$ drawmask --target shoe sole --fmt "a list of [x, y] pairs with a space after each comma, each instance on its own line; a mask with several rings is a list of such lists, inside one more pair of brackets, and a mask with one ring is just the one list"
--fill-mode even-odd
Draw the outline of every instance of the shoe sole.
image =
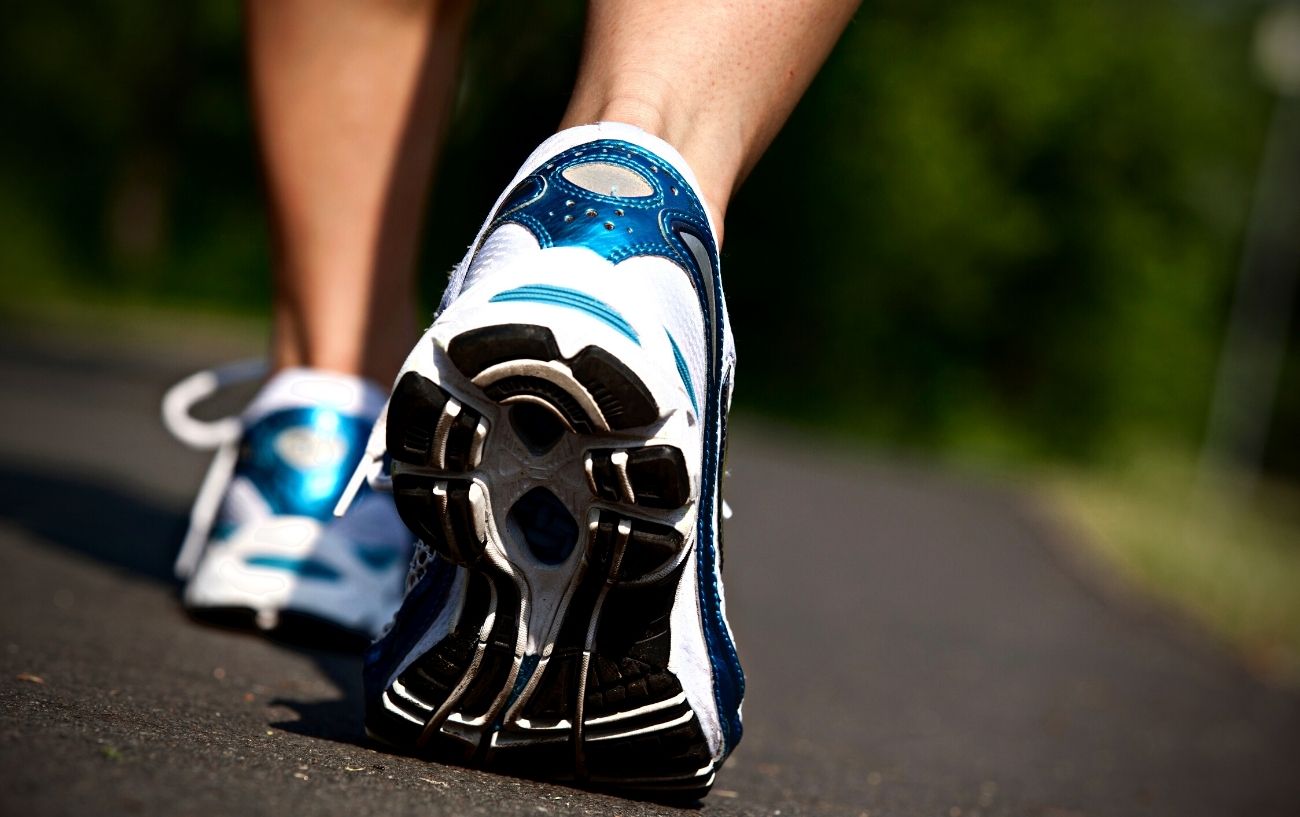
[[[366, 730], [378, 740], [443, 761], [662, 800], [696, 800], [706, 795], [715, 777], [712, 752], [679, 680], [669, 668], [670, 614], [686, 562], [685, 518], [693, 519], [689, 473], [683, 451], [656, 438], [652, 429], [666, 415], [631, 366], [597, 344], [563, 358], [550, 328], [525, 323], [473, 328], [434, 348], [434, 371], [406, 371], [391, 396], [386, 428], [396, 505], [404, 521], [430, 549], [467, 572], [455, 619], [446, 636], [414, 657], [367, 707]], [[517, 498], [519, 473], [546, 484]], [[493, 498], [512, 504], [507, 513], [494, 512]]]

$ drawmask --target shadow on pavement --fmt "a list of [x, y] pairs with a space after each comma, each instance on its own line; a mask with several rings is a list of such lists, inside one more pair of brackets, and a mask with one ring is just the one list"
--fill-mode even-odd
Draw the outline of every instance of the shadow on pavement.
[[[93, 561], [180, 590], [172, 572], [172, 564], [187, 523], [186, 515], [134, 494], [86, 477], [55, 474], [12, 463], [0, 462], [0, 518], [47, 543]], [[357, 745], [366, 742], [362, 720], [361, 645], [351, 641], [346, 650], [331, 649], [319, 630], [297, 622], [271, 635], [272, 643], [310, 658], [339, 694], [338, 699], [323, 701], [276, 700], [280, 704], [298, 713], [300, 720], [268, 724], [284, 731]], [[194, 626], [211, 626], [253, 638], [252, 626], [231, 626], [233, 622], [191, 620]]]
[[284, 644], [289, 648], [307, 655], [338, 690], [340, 696], [332, 700], [304, 700], [282, 697], [271, 700], [272, 704], [290, 709], [298, 715], [298, 720], [270, 722], [268, 726], [290, 733], [337, 742], [373, 748], [366, 738], [363, 720], [361, 661], [360, 656]]
[[186, 522], [184, 515], [108, 485], [83, 478], [45, 473], [9, 463], [0, 463], [0, 518], [9, 521], [45, 541], [107, 565], [159, 582], [173, 582], [171, 565]]

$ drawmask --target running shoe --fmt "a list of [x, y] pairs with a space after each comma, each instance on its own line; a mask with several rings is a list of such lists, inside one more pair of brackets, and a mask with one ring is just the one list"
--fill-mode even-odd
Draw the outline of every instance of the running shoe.
[[188, 532], [176, 562], [177, 577], [184, 581], [182, 604], [199, 619], [252, 628], [360, 650], [378, 635], [401, 601], [414, 540], [399, 518], [390, 495], [367, 491], [356, 499], [349, 514], [336, 519], [332, 512], [359, 460], [386, 397], [376, 384], [354, 377], [308, 369], [286, 369], [270, 378], [239, 417], [208, 424], [191, 417], [190, 409], [225, 384], [259, 376], [266, 367], [258, 361], [195, 374], [173, 387], [163, 401], [164, 421], [178, 438], [200, 448], [216, 448], [216, 454], [195, 503]]
[[375, 739], [431, 758], [657, 799], [696, 799], [707, 794], [719, 766], [740, 740], [743, 678], [726, 617], [721, 578], [719, 479], [735, 356], [720, 279], [714, 231], [686, 163], [670, 145], [632, 126], [604, 123], [565, 130], [543, 143], [525, 163], [453, 274], [438, 315], [404, 364], [359, 474], [382, 475], [384, 454], [391, 458], [391, 485], [401, 517], [420, 539], [393, 628], [368, 651], [365, 664], [366, 726]]

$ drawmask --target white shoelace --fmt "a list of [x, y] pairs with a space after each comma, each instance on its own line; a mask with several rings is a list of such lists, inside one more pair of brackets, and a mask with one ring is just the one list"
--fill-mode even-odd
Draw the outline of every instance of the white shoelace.
[[373, 490], [389, 493], [393, 493], [391, 475], [384, 472], [384, 459], [386, 452], [386, 424], [388, 413], [388, 402], [386, 401], [370, 433], [362, 459], [358, 464], [333, 511], [334, 516], [339, 517], [344, 516], [365, 481]]
[[174, 574], [182, 581], [191, 576], [203, 551], [226, 487], [231, 478], [238, 455], [238, 445], [244, 425], [238, 416], [227, 416], [214, 421], [199, 420], [190, 413], [193, 408], [223, 388], [263, 377], [269, 368], [265, 359], [247, 359], [199, 371], [183, 379], [168, 389], [162, 400], [161, 411], [163, 424], [176, 439], [197, 450], [215, 450], [215, 455], [206, 473], [191, 511], [190, 524], [174, 564]]

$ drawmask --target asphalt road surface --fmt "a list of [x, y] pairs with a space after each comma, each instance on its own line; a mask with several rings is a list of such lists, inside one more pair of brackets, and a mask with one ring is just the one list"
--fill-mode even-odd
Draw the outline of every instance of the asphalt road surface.
[[[1300, 697], [1257, 683], [1217, 648], [1143, 604], [1119, 603], [1071, 566], [1069, 534], [1014, 490], [919, 467], [849, 459], [790, 434], [740, 423], [733, 444], [729, 496], [737, 514], [727, 529], [729, 605], [749, 679], [745, 739], [699, 811], [702, 815], [1037, 815], [1249, 815], [1300, 815]], [[11, 327], [0, 341], [0, 814], [642, 815], [681, 810], [422, 762], [382, 751], [363, 739], [356, 657], [195, 625], [180, 612], [168, 568], [206, 458], [170, 441], [155, 417], [163, 387], [193, 366], [231, 352], [178, 334], [162, 342], [53, 341], [50, 333], [18, 334]]]

